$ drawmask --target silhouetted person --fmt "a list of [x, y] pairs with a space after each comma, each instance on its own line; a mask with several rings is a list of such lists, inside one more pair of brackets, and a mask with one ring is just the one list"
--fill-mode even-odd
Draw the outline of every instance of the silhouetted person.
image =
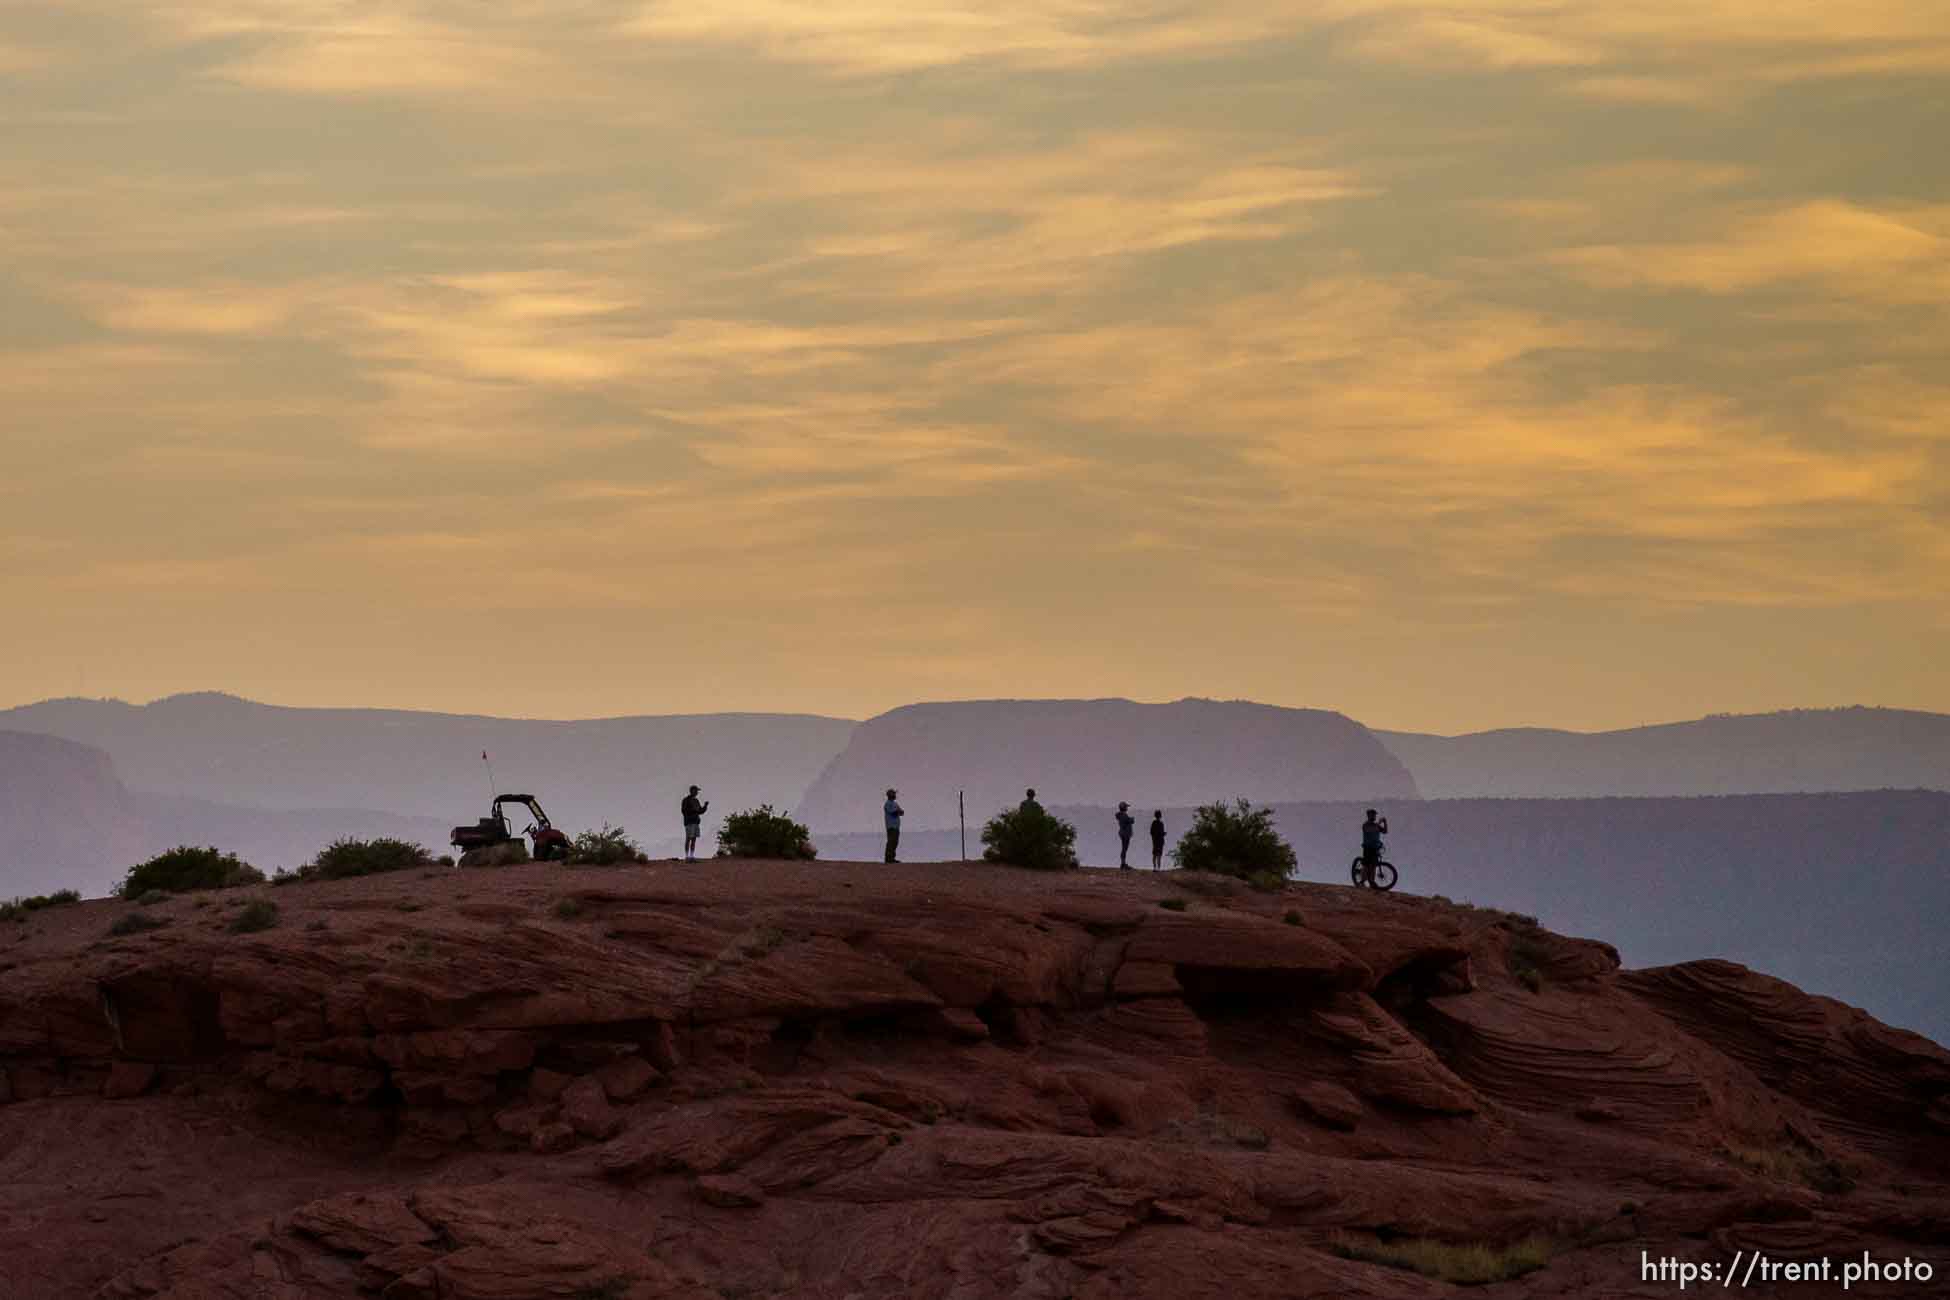
[[1371, 870], [1380, 859], [1383, 848], [1382, 836], [1388, 832], [1388, 823], [1385, 817], [1378, 819], [1376, 809], [1366, 809], [1366, 819], [1361, 827], [1362, 841], [1361, 855], [1364, 866]]
[[897, 790], [888, 788], [884, 812], [886, 834], [885, 863], [896, 864], [901, 822], [904, 812], [897, 800]]
[[1130, 870], [1127, 859], [1129, 848], [1134, 832], [1135, 820], [1129, 812], [1128, 802], [1119, 802], [1116, 819], [1120, 844], [1120, 855], [1119, 868], [1125, 870]]
[[1019, 806], [1019, 811], [1025, 813], [1034, 812], [1041, 815], [1043, 810], [1036, 797], [1036, 792], [1035, 788], [1028, 788], [1024, 799]]
[[680, 806], [684, 826], [685, 840], [685, 861], [695, 861], [696, 846], [701, 834], [702, 816], [709, 806], [708, 801], [700, 801], [698, 797], [700, 787], [692, 785]]
[[1154, 816], [1150, 824], [1150, 833], [1152, 848], [1153, 871], [1161, 869], [1166, 839], [1166, 830], [1161, 810], [1154, 810]]

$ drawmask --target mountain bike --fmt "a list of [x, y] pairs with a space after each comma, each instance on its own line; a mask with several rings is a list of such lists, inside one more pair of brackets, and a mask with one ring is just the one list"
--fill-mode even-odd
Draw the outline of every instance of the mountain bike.
[[1356, 888], [1364, 886], [1383, 892], [1394, 889], [1398, 879], [1397, 870], [1390, 862], [1378, 859], [1370, 866], [1362, 855], [1353, 859], [1351, 866], [1352, 881]]

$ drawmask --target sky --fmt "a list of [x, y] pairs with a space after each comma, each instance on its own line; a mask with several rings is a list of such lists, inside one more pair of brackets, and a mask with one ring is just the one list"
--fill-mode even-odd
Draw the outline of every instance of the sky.
[[1226, 697], [1339, 709], [1374, 725], [1449, 732], [1522, 723], [1595, 729], [1727, 711], [1858, 703], [1950, 710], [1950, 18], [1940, 0], [1313, 0], [688, 0], [60, 0], [0, 0], [0, 601], [0, 702], [222, 689], [269, 701], [564, 716], [758, 709], [864, 716], [911, 700], [1016, 696]]

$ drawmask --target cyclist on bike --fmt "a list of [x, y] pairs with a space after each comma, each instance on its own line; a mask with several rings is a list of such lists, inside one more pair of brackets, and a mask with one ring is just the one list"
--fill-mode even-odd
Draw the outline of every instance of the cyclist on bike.
[[1380, 859], [1383, 848], [1383, 835], [1389, 831], [1386, 817], [1377, 818], [1376, 809], [1366, 809], [1366, 818], [1361, 828], [1362, 841], [1361, 858], [1365, 867], [1371, 872]]

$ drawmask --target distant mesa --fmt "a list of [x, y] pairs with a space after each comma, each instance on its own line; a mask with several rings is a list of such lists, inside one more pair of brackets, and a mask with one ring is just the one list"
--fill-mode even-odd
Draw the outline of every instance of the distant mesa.
[[1160, 705], [1101, 698], [1097, 700], [997, 700], [909, 705], [868, 720], [817, 778], [795, 811], [814, 831], [875, 827], [887, 786], [899, 786], [908, 827], [918, 830], [957, 825], [956, 791], [966, 790], [969, 822], [976, 826], [1035, 786], [1046, 805], [1131, 803], [1144, 808], [1239, 797], [1260, 801], [1417, 798], [1417, 788], [1407, 768], [1362, 725], [1337, 712], [1195, 698]]
[[1718, 714], [1692, 721], [1595, 733], [1532, 728], [1505, 729], [1455, 736], [1383, 731], [1375, 734], [1412, 772], [1424, 798], [1722, 795], [1921, 788], [1950, 790], [1950, 715], [1896, 709], [1852, 708], [1795, 710], [1753, 715]]

